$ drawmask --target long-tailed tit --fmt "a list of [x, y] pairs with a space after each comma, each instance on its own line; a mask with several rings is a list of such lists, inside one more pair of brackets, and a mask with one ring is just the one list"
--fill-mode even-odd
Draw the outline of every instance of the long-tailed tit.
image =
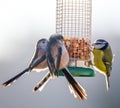
[[26, 73], [31, 71], [32, 70], [41, 70], [47, 68], [46, 55], [48, 40], [46, 39], [40, 39], [37, 43], [35, 53], [31, 62], [28, 68], [27, 68], [12, 78], [2, 84], [5, 88], [6, 87], [10, 85], [10, 84], [14, 82], [20, 77]]
[[48, 46], [47, 57], [48, 66], [52, 76], [54, 76], [54, 72], [57, 72], [57, 76], [59, 74], [58, 71], [61, 70], [62, 70], [62, 71], [68, 82], [68, 85], [71, 91], [74, 95], [75, 96], [79, 99], [86, 99], [87, 94], [86, 93], [83, 87], [76, 81], [75, 80], [72, 76], [67, 68], [67, 66], [69, 62], [69, 55], [67, 50], [64, 44], [63, 36], [60, 34], [55, 34], [51, 35], [51, 36], [49, 40]]

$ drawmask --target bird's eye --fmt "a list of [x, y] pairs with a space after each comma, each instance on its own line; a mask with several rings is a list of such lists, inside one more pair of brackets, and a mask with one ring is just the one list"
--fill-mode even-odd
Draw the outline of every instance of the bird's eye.
[[44, 44], [45, 42], [46, 41], [41, 42]]

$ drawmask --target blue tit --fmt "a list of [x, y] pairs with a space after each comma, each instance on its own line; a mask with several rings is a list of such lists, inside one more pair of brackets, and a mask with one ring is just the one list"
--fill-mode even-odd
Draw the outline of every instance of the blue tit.
[[47, 68], [46, 54], [48, 41], [47, 39], [40, 39], [37, 43], [35, 53], [31, 62], [30, 63], [29, 67], [24, 70], [12, 78], [2, 84], [5, 88], [6, 87], [10, 85], [10, 84], [14, 82], [20, 77], [26, 73], [31, 71], [32, 70], [37, 70], [35, 71], [41, 70]]
[[93, 59], [94, 64], [93, 64], [95, 69], [99, 72], [105, 75], [106, 81], [106, 85], [107, 91], [110, 87], [110, 85], [109, 78], [112, 70], [112, 66], [113, 56], [111, 48], [109, 44], [106, 40], [100, 39], [97, 40], [92, 44], [93, 48], [92, 52], [94, 57], [94, 61]]
[[67, 80], [70, 91], [74, 94], [74, 96], [78, 98], [79, 99], [84, 99], [82, 100], [86, 99], [87, 94], [86, 93], [84, 89], [73, 77], [70, 73], [68, 69], [67, 70], [67, 66], [69, 62], [69, 55], [67, 50], [64, 44], [63, 36], [60, 34], [54, 34], [50, 36], [49, 43], [48, 42], [47, 60], [49, 69], [52, 75], [54, 75], [54, 72], [57, 72], [57, 76], [59, 74], [59, 70], [61, 70], [66, 78]]

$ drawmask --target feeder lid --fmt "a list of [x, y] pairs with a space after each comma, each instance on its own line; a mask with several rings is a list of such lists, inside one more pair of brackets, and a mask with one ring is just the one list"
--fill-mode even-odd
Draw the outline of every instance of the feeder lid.
[[[95, 76], [95, 73], [93, 69], [92, 68], [80, 67], [68, 67], [70, 73], [75, 77], [91, 77]], [[59, 71], [59, 76], [64, 76], [62, 72], [63, 71]]]

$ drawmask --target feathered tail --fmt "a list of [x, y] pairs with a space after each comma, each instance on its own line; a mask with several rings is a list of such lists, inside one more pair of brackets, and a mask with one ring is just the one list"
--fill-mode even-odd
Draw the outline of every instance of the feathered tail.
[[68, 82], [70, 90], [74, 95], [76, 97], [79, 99], [85, 100], [87, 96], [86, 92], [82, 86], [78, 83], [77, 83], [70, 73], [69, 72], [67, 68], [63, 68], [65, 69], [62, 69], [62, 71], [64, 74]]
[[46, 55], [43, 55], [42, 57], [33, 63], [30, 63], [30, 66], [15, 76], [2, 84], [2, 86], [6, 87], [10, 85], [12, 85], [10, 84], [16, 81], [16, 80], [27, 72], [30, 71], [36, 66], [42, 62], [46, 59]]
[[31, 69], [27, 68], [26, 69], [12, 78], [2, 84], [2, 86], [6, 87], [10, 85], [11, 85], [11, 83], [15, 82], [17, 79], [23, 75]]
[[106, 85], [107, 92], [109, 90], [110, 86], [109, 76], [105, 75]]
[[39, 90], [40, 91], [42, 91], [45, 86], [51, 78], [51, 74], [49, 73], [46, 74], [48, 75], [45, 75], [41, 81], [33, 88], [33, 91], [36, 92]]

